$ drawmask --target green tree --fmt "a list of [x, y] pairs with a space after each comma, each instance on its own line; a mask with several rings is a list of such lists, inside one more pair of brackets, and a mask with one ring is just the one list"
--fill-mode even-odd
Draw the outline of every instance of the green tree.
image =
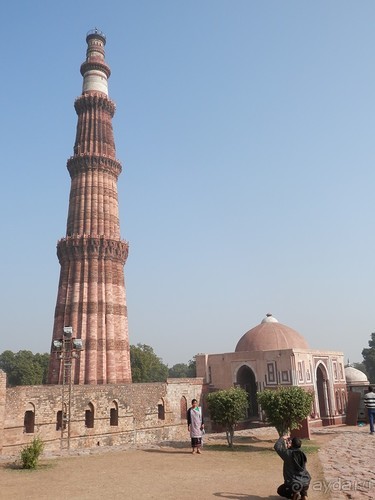
[[169, 375], [167, 375], [171, 378], [192, 378], [196, 377], [196, 364], [194, 359], [190, 360], [188, 364], [183, 363], [179, 363], [174, 365], [170, 368], [169, 369]]
[[38, 385], [46, 383], [47, 374], [48, 370], [49, 354], [34, 354], [30, 351], [24, 350], [14, 353], [8, 350], [0, 354], [0, 368], [7, 373], [7, 386], [32, 385]]
[[356, 369], [363, 372], [368, 378], [368, 376], [365, 364], [362, 362], [353, 362], [351, 366]]
[[363, 362], [365, 366], [366, 373], [371, 383], [375, 383], [375, 332], [371, 334], [371, 340], [368, 342], [369, 348], [364, 348], [362, 351], [362, 355], [364, 360]]
[[41, 354], [37, 352], [34, 356], [34, 360], [42, 369], [42, 384], [47, 384], [48, 373], [49, 367], [50, 355], [49, 353], [45, 353]]
[[233, 388], [226, 390], [222, 390], [208, 394], [207, 399], [207, 403], [211, 419], [216, 423], [224, 426], [226, 431], [226, 436], [229, 447], [233, 447], [234, 430], [237, 423], [246, 416], [246, 412], [248, 405], [248, 399], [247, 392], [241, 388]]
[[142, 382], [158, 382], [165, 381], [168, 376], [168, 366], [164, 364], [161, 359], [154, 353], [153, 348], [147, 345], [138, 343], [136, 346], [132, 345], [130, 347], [130, 355], [132, 375], [132, 379], [133, 383]]
[[15, 354], [11, 351], [7, 350], [0, 354], [0, 369], [4, 371], [7, 375], [7, 385], [9, 386], [16, 385], [12, 383], [13, 381], [13, 377], [12, 373], [14, 372], [15, 362], [14, 358]]
[[292, 430], [300, 427], [301, 421], [311, 413], [311, 407], [314, 397], [313, 392], [308, 392], [300, 387], [281, 387], [275, 390], [266, 390], [257, 393], [257, 400], [265, 414], [267, 422], [277, 430], [280, 436], [287, 434]]

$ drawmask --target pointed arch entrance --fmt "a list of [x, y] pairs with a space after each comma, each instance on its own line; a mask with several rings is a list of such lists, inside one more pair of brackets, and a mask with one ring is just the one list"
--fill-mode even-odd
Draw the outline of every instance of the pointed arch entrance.
[[237, 385], [246, 390], [248, 396], [248, 400], [249, 404], [247, 412], [247, 418], [252, 418], [258, 416], [258, 407], [256, 395], [257, 391], [257, 387], [256, 378], [254, 373], [252, 369], [247, 365], [243, 365], [238, 370], [236, 379]]
[[329, 395], [329, 382], [327, 370], [325, 366], [321, 363], [319, 363], [316, 369], [316, 379], [318, 400], [319, 410], [318, 410], [320, 418], [323, 420], [327, 420], [331, 413], [331, 407]]

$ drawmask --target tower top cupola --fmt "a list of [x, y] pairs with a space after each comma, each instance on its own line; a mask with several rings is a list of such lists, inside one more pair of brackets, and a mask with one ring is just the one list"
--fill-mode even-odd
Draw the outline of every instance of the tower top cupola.
[[82, 63], [80, 70], [83, 77], [83, 84], [82, 93], [95, 93], [99, 92], [108, 96], [108, 79], [111, 73], [109, 66], [105, 63], [105, 52], [104, 48], [106, 43], [106, 37], [101, 31], [96, 28], [87, 33], [86, 40], [87, 44], [86, 61]]

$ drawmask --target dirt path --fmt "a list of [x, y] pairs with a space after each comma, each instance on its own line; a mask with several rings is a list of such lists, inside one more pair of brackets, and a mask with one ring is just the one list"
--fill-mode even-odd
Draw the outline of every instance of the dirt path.
[[[44, 458], [39, 469], [35, 471], [26, 471], [17, 469], [5, 462], [0, 463], [0, 500], [17, 500], [26, 499], [51, 500], [100, 499], [104, 498], [137, 500], [150, 499], [177, 500], [191, 499], [195, 497], [200, 500], [213, 498], [239, 500], [281, 499], [276, 495], [276, 488], [282, 481], [282, 462], [273, 450], [273, 445], [278, 436], [273, 429], [257, 429], [250, 431], [243, 431], [235, 437], [236, 451], [229, 451], [222, 435], [206, 435], [204, 449], [202, 455], [190, 454], [189, 442], [166, 446], [157, 446], [140, 449], [117, 449], [101, 450], [80, 456], [74, 456], [63, 458]], [[331, 439], [329, 435], [316, 436], [312, 442], [305, 441], [308, 458], [308, 468], [314, 480], [323, 480], [322, 470], [316, 448]], [[310, 491], [309, 500], [329, 498], [320, 492]]]

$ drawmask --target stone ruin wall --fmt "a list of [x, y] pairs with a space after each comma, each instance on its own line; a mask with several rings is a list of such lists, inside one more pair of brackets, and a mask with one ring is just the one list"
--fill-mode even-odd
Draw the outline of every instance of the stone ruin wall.
[[[73, 385], [71, 400], [71, 417], [70, 450], [85, 449], [100, 446], [133, 445], [171, 441], [189, 441], [189, 436], [187, 430], [186, 411], [192, 399], [201, 400], [203, 379], [169, 379], [164, 383], [147, 383], [116, 385]], [[0, 454], [4, 456], [17, 456], [20, 450], [37, 436], [43, 440], [46, 452], [58, 452], [61, 448], [61, 430], [57, 430], [57, 413], [62, 409], [62, 393], [61, 386], [55, 385], [6, 387], [6, 376], [0, 369]], [[26, 433], [24, 421], [26, 411], [34, 411], [35, 428], [33, 433]], [[91, 403], [94, 410], [94, 423], [92, 429], [86, 426], [85, 413]], [[118, 425], [110, 425], [110, 410], [116, 401], [118, 408]], [[63, 434], [67, 437], [67, 429]]]

